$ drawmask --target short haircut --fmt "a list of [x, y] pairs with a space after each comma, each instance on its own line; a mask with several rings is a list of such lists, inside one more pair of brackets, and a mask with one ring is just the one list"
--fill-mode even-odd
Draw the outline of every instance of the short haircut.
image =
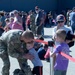
[[66, 31], [62, 29], [58, 29], [56, 32], [56, 36], [62, 38], [64, 41], [66, 37]]
[[23, 32], [22, 36], [26, 39], [34, 39], [34, 36], [32, 31], [31, 30], [27, 30]]

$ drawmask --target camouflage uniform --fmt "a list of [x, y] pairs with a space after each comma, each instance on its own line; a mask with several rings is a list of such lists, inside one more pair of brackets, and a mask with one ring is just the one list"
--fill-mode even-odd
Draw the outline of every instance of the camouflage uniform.
[[36, 30], [35, 19], [35, 14], [31, 14], [30, 17], [30, 25], [31, 31], [35, 34], [36, 34]]
[[[30, 68], [27, 63], [27, 60], [24, 58], [23, 57], [24, 54], [27, 53], [26, 47], [25, 43], [20, 40], [20, 39], [22, 32], [23, 31], [19, 30], [15, 29], [17, 30], [11, 30], [3, 34], [0, 38], [0, 56], [3, 61], [4, 65], [3, 63], [2, 74], [3, 75], [9, 75], [10, 64], [8, 55], [10, 55], [12, 57], [17, 58], [18, 61], [21, 69], [25, 72], [25, 75], [31, 75], [31, 71]], [[23, 51], [22, 52], [22, 50], [23, 50]]]

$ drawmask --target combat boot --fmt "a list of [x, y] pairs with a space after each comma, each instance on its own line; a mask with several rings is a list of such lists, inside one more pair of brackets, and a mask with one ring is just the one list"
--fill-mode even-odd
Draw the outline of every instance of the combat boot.
[[20, 69], [15, 69], [13, 73], [13, 75], [19, 75]]

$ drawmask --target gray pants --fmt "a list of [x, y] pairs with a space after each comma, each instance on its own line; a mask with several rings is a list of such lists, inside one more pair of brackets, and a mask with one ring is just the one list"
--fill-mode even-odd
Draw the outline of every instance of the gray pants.
[[2, 59], [3, 63], [2, 71], [2, 75], [9, 75], [10, 63], [8, 55], [6, 46], [4, 45], [2, 41], [0, 41], [0, 58]]
[[31, 69], [29, 65], [28, 64], [26, 59], [19, 59], [18, 57], [17, 61], [18, 60], [21, 70], [24, 71], [25, 75], [32, 75]]
[[66, 70], [63, 71], [59, 70], [54, 70], [54, 75], [66, 75]]
[[6, 53], [2, 55], [1, 58], [3, 62], [2, 75], [9, 75], [10, 64], [8, 54]]

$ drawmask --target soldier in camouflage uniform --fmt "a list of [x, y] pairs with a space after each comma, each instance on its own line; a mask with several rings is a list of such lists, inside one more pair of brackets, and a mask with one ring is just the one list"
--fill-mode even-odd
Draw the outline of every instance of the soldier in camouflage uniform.
[[18, 60], [21, 70], [23, 70], [25, 74], [23, 75], [32, 75], [31, 70], [29, 65], [28, 67], [27, 60], [28, 59], [33, 59], [33, 56], [29, 54], [27, 49], [26, 48], [26, 44], [23, 42], [24, 38], [22, 35], [23, 33], [23, 31], [16, 29], [15, 30], [11, 30], [3, 34], [0, 38], [0, 56], [3, 62], [2, 75], [9, 75], [10, 63], [8, 54], [9, 55], [12, 57], [16, 58]]
[[35, 14], [31, 9], [30, 13], [31, 11], [30, 18], [30, 25], [31, 31], [34, 33], [32, 34], [36, 34], [36, 30], [35, 19]]

